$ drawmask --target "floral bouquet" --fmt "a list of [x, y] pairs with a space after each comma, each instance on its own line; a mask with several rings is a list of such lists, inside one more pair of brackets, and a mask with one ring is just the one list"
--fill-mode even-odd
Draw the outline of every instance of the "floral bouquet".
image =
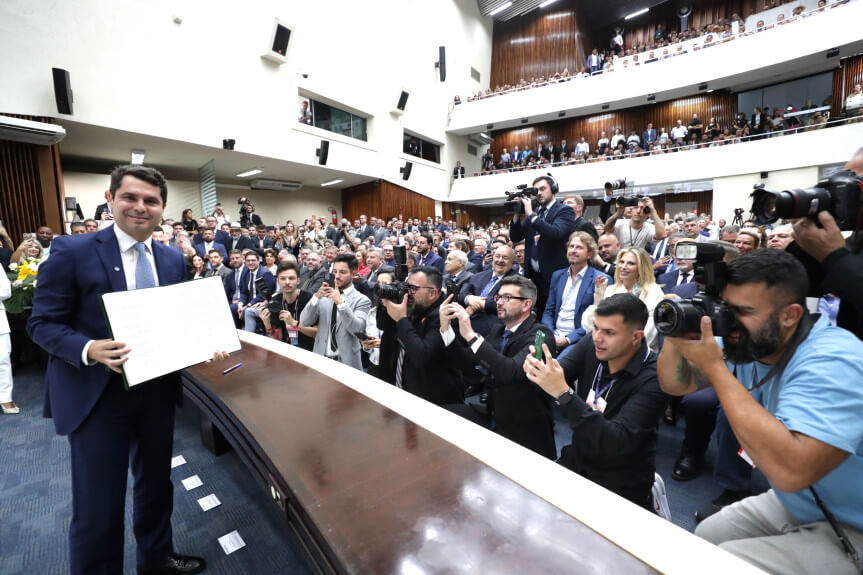
[[40, 260], [27, 258], [22, 264], [13, 263], [8, 267], [13, 272], [8, 276], [12, 284], [12, 297], [5, 302], [6, 312], [15, 314], [23, 312], [25, 308], [32, 304], [33, 294], [36, 283]]

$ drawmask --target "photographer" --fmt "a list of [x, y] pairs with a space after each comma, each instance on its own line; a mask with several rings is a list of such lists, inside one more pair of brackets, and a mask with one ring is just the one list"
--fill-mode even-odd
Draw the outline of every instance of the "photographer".
[[536, 199], [538, 203], [538, 209], [535, 213], [531, 197], [521, 197], [524, 218], [520, 219], [518, 213], [513, 217], [509, 228], [511, 241], [515, 243], [524, 240], [525, 244], [526, 264], [525, 277], [533, 279], [538, 292], [536, 304], [538, 310], [543, 310], [547, 299], [551, 278], [554, 272], [569, 266], [566, 257], [568, 239], [576, 227], [575, 214], [572, 208], [560, 202], [556, 202], [554, 196], [558, 189], [558, 184], [550, 174], [537, 177], [532, 184], [536, 189]]
[[263, 223], [260, 217], [254, 213], [254, 205], [249, 202], [246, 198], [241, 198], [238, 200], [240, 216], [240, 224], [242, 228], [248, 228], [251, 226], [261, 226]]
[[378, 313], [378, 328], [383, 331], [380, 358], [380, 378], [437, 405], [462, 403], [463, 397], [461, 373], [454, 362], [448, 360], [444, 344], [439, 334], [440, 323], [439, 308], [444, 300], [441, 291], [443, 278], [437, 268], [429, 266], [419, 266], [412, 269], [406, 280], [407, 293], [397, 303], [382, 294], [379, 306], [384, 306], [386, 314]]
[[[863, 258], [860, 254], [863, 243], [863, 235], [857, 230], [846, 242], [833, 217], [826, 210], [818, 213], [818, 223], [809, 218], [800, 219], [793, 226], [794, 239], [799, 247], [814, 258], [820, 263], [823, 276], [820, 287], [823, 292], [833, 294], [841, 300], [837, 320], [837, 325], [855, 333], [857, 337], [863, 339], [863, 264]], [[858, 177], [863, 176], [863, 147], [846, 164], [845, 168], [855, 173]], [[859, 222], [859, 212], [851, 217], [854, 223]]]
[[712, 385], [746, 459], [761, 470], [772, 486], [768, 492], [729, 505], [697, 526], [696, 534], [766, 570], [777, 573], [855, 573], [854, 565], [838, 540], [838, 531], [856, 548], [863, 548], [863, 484], [859, 481], [863, 470], [863, 388], [857, 382], [863, 381], [863, 343], [844, 330], [830, 326], [826, 318], [813, 319], [805, 312], [808, 283], [803, 265], [790, 254], [776, 250], [760, 250], [740, 257], [728, 265], [722, 299], [735, 314], [737, 325], [724, 340], [724, 350], [714, 338], [710, 318], [701, 317], [699, 340], [666, 337], [657, 368], [660, 384], [667, 393], [681, 396]]
[[[642, 197], [637, 200], [637, 205], [633, 206], [631, 219], [621, 219], [627, 206], [619, 197], [616, 211], [605, 223], [605, 233], [613, 233], [619, 240], [622, 248], [635, 247], [645, 249], [648, 243], [661, 240], [665, 237], [666, 233], [664, 221], [658, 214], [650, 197]], [[653, 220], [653, 224], [645, 222], [649, 215]]]
[[310, 292], [304, 292], [298, 289], [299, 277], [297, 264], [290, 262], [280, 263], [276, 271], [276, 276], [280, 290], [272, 299], [267, 306], [263, 307], [258, 313], [268, 336], [312, 352], [314, 340], [317, 330], [316, 326], [308, 327], [299, 325], [300, 315], [312, 296]]

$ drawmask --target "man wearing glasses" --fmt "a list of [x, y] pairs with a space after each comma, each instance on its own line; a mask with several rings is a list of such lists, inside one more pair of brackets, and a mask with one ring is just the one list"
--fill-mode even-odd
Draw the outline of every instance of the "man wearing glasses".
[[433, 266], [415, 266], [411, 271], [406, 281], [408, 290], [400, 303], [381, 298], [377, 319], [378, 328], [382, 330], [380, 360], [380, 372], [383, 379], [430, 402], [440, 405], [463, 403], [463, 384], [461, 372], [457, 364], [448, 358], [444, 344], [439, 334], [439, 307], [443, 301], [441, 272]]
[[455, 363], [466, 356], [475, 364], [483, 366], [488, 374], [487, 381], [489, 415], [478, 413], [467, 405], [447, 408], [479, 424], [490, 428], [493, 420], [495, 431], [505, 437], [548, 458], [556, 458], [552, 413], [552, 398], [540, 388], [529, 381], [522, 366], [539, 331], [543, 332], [548, 348], [553, 350], [555, 340], [551, 330], [530, 314], [538, 293], [536, 287], [530, 279], [514, 274], [501, 279], [498, 292], [493, 296], [501, 323], [493, 326], [486, 337], [477, 334], [472, 327], [468, 310], [448, 298], [440, 308], [440, 337], [450, 353], [450, 362]]

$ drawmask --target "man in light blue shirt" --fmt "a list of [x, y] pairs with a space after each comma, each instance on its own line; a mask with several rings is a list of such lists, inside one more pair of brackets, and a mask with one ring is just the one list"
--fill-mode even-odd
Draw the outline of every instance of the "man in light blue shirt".
[[[700, 340], [667, 337], [656, 368], [663, 391], [679, 396], [710, 385], [715, 389], [727, 419], [741, 445], [741, 457], [760, 469], [770, 483], [772, 489], [724, 508], [698, 525], [695, 533], [771, 573], [859, 573], [847, 547], [840, 543], [838, 532], [854, 548], [863, 550], [863, 378], [863, 343], [850, 332], [831, 326], [827, 318], [807, 315], [805, 299], [809, 288], [805, 270], [791, 254], [777, 250], [757, 250], [730, 263], [722, 296], [735, 315], [738, 325], [724, 340], [724, 354], [714, 337], [709, 319], [702, 318]], [[836, 518], [831, 525], [824, 508]], [[815, 492], [824, 505], [816, 503]]]

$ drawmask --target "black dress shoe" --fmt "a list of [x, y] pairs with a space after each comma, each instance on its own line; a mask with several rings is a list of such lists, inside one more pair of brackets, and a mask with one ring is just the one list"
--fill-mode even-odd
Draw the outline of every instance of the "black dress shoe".
[[741, 500], [751, 495], [751, 491], [747, 490], [734, 490], [726, 489], [715, 499], [710, 503], [697, 510], [695, 516], [697, 522], [700, 522], [718, 512], [724, 507]]
[[205, 559], [198, 557], [181, 555], [172, 553], [165, 558], [161, 563], [148, 565], [139, 565], [137, 568], [138, 575], [163, 575], [186, 574], [193, 574], [202, 572], [206, 566]]
[[672, 478], [677, 481], [688, 481], [698, 476], [703, 462], [702, 458], [688, 453], [682, 453], [676, 462], [672, 474]]

